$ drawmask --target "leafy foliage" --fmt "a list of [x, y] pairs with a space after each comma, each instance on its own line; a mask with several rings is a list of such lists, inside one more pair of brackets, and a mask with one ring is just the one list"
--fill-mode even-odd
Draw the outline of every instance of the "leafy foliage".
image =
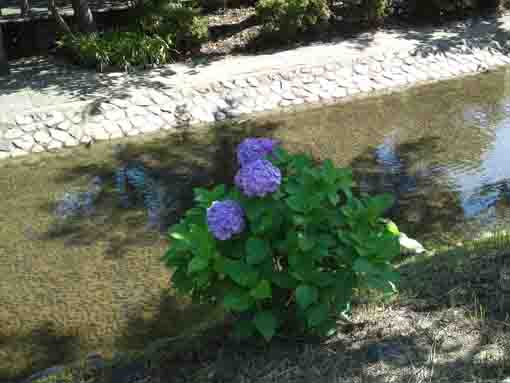
[[283, 39], [292, 39], [299, 33], [316, 30], [326, 24], [331, 16], [331, 12], [327, 0], [259, 0], [256, 6], [257, 15], [266, 30], [272, 32], [278, 32], [279, 37]]
[[389, 1], [387, 0], [363, 0], [362, 5], [364, 13], [368, 21], [372, 23], [378, 24], [382, 22], [388, 11]]
[[171, 1], [165, 0], [147, 0], [144, 5], [145, 13], [140, 22], [142, 29], [145, 33], [163, 36], [172, 36], [172, 40], [175, 44], [175, 49], [184, 52], [199, 47], [201, 43], [207, 40], [208, 36], [208, 26], [207, 19], [199, 14], [198, 8], [191, 4], [176, 0]]
[[174, 44], [170, 37], [165, 38], [158, 35], [151, 36], [138, 32], [117, 32], [97, 33], [65, 36], [59, 43], [60, 47], [72, 52], [76, 55], [80, 63], [87, 66], [97, 66], [101, 68], [107, 66], [114, 66], [122, 68], [126, 70], [132, 67], [154, 64], [163, 64], [171, 61]]
[[99, 67], [112, 66], [127, 70], [132, 67], [154, 65], [159, 65], [171, 62], [173, 57], [198, 47], [208, 36], [208, 29], [207, 20], [199, 15], [197, 10], [177, 0], [170, 1], [150, 0], [142, 4], [143, 15], [125, 31], [113, 31], [101, 33], [66, 35], [59, 42], [60, 47], [74, 55], [82, 65]]
[[[235, 314], [246, 314], [247, 320], [239, 320], [234, 333], [240, 337], [258, 334], [268, 341], [282, 328], [322, 335], [326, 334], [335, 327], [338, 315], [348, 311], [353, 291], [358, 288], [376, 288], [391, 294], [399, 277], [392, 268], [390, 261], [399, 253], [398, 229], [387, 225], [381, 216], [393, 203], [391, 196], [357, 197], [352, 193], [353, 182], [350, 170], [335, 167], [330, 160], [319, 165], [303, 154], [293, 155], [279, 148], [268, 159], [281, 170], [283, 178], [279, 191], [263, 197], [246, 197], [235, 187], [218, 186], [211, 190], [195, 189], [196, 206], [188, 211], [180, 222], [170, 229], [171, 246], [163, 258], [167, 266], [173, 269], [172, 283], [178, 293], [188, 295], [198, 302], [212, 302]], [[237, 200], [246, 214], [247, 226], [244, 232], [228, 240], [217, 240], [208, 229], [206, 222], [207, 210], [215, 200]]]

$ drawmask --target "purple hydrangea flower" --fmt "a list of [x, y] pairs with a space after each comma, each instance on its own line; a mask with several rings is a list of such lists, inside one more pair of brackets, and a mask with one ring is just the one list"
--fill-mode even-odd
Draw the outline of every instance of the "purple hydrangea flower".
[[227, 200], [223, 201], [215, 201], [207, 211], [207, 222], [209, 230], [214, 236], [216, 238], [220, 240], [229, 240], [233, 235], [241, 233], [244, 230], [245, 226], [244, 212], [240, 205], [236, 202], [232, 200]]
[[279, 142], [275, 140], [266, 138], [247, 138], [241, 142], [238, 146], [237, 151], [237, 158], [240, 165], [243, 166], [247, 165], [247, 164], [256, 160], [263, 159], [267, 155], [272, 153], [275, 149]]
[[240, 168], [240, 169], [235, 177], [235, 183], [244, 194], [249, 197], [255, 196], [262, 197], [270, 193], [277, 191], [281, 183], [281, 171], [268, 160], [260, 159], [252, 162]]

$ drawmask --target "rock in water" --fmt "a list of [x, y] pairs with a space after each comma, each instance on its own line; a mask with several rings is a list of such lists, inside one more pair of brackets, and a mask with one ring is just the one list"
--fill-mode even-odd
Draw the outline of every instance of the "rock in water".
[[427, 252], [425, 248], [417, 241], [413, 239], [408, 237], [405, 233], [400, 233], [399, 237], [399, 241], [401, 249], [401, 253], [405, 255], [411, 255], [422, 254]]

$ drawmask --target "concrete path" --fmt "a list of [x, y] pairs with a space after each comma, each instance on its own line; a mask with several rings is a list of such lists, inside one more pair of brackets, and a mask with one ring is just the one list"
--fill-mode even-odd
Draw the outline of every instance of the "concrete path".
[[509, 63], [507, 41], [510, 34], [510, 14], [498, 17], [484, 18], [449, 25], [445, 27], [414, 30], [388, 29], [326, 44], [318, 44], [268, 55], [227, 57], [217, 61], [191, 65], [179, 63], [148, 71], [131, 74], [118, 73], [100, 74], [54, 63], [47, 59], [37, 58], [12, 63], [12, 75], [0, 79], [0, 120], [10, 129], [0, 134], [0, 158], [76, 145], [87, 140], [109, 139], [149, 132], [161, 129], [174, 129], [197, 122], [207, 122], [307, 103], [337, 101], [357, 94], [368, 95], [376, 91], [387, 90], [474, 73]]

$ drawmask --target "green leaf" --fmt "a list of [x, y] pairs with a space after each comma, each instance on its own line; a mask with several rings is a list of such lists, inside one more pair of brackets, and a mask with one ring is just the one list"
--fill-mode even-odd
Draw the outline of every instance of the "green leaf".
[[271, 298], [272, 294], [271, 286], [269, 281], [265, 280], [261, 280], [257, 286], [250, 291], [250, 295], [257, 300], [261, 300], [269, 298]]
[[271, 278], [272, 282], [276, 285], [281, 288], [288, 289], [292, 289], [296, 287], [298, 283], [297, 281], [288, 274], [284, 272], [274, 272]]
[[225, 196], [226, 190], [225, 185], [217, 185], [213, 190], [209, 191], [202, 188], [198, 188], [194, 189], [195, 197], [195, 201], [204, 207], [209, 207], [214, 201], [221, 200]]
[[286, 200], [287, 205], [293, 210], [297, 212], [306, 212], [307, 208], [306, 197], [304, 196], [300, 193], [301, 194], [296, 194], [289, 197]]
[[253, 268], [249, 265], [241, 261], [229, 260], [225, 261], [223, 266], [226, 274], [234, 281], [239, 285], [246, 287], [252, 287], [256, 285], [258, 281], [259, 274], [257, 270]]
[[340, 198], [337, 192], [331, 192], [329, 193], [328, 194], [328, 199], [332, 205], [336, 206], [339, 203], [340, 199]]
[[334, 184], [337, 178], [337, 173], [334, 165], [332, 161], [328, 159], [322, 163], [321, 174], [324, 179], [328, 184]]
[[394, 204], [394, 198], [389, 194], [384, 194], [372, 197], [366, 199], [368, 217], [371, 222], [375, 221], [379, 217]]
[[397, 225], [394, 222], [390, 221], [386, 223], [386, 226], [387, 230], [392, 234], [396, 236], [399, 236], [400, 234], [400, 232]]
[[277, 320], [273, 313], [269, 311], [261, 311], [256, 314], [253, 322], [256, 328], [259, 332], [265, 339], [266, 341], [270, 341], [274, 335], [276, 331], [277, 327]]
[[245, 311], [249, 309], [253, 306], [254, 302], [253, 298], [249, 295], [241, 290], [235, 290], [230, 292], [226, 294], [223, 300], [223, 305], [225, 309], [230, 311], [241, 312]]
[[246, 339], [252, 336], [255, 330], [255, 328], [253, 322], [248, 320], [240, 320], [235, 323], [234, 328], [234, 332], [233, 334], [236, 339], [241, 340]]
[[194, 273], [205, 270], [208, 267], [209, 263], [209, 259], [201, 256], [195, 256], [191, 261], [188, 266], [188, 273]]
[[329, 309], [327, 304], [323, 303], [311, 307], [307, 312], [307, 320], [308, 326], [312, 328], [318, 326], [328, 319], [329, 313]]
[[268, 242], [257, 238], [252, 238], [247, 239], [246, 246], [246, 259], [249, 264], [253, 265], [258, 264], [262, 262], [271, 255], [271, 250]]
[[315, 245], [315, 241], [312, 237], [308, 236], [303, 233], [298, 233], [298, 244], [301, 250], [305, 252], [306, 252], [312, 249]]
[[296, 290], [296, 299], [297, 303], [301, 309], [305, 310], [311, 305], [317, 302], [319, 294], [318, 290], [316, 287], [308, 285], [300, 285]]
[[381, 264], [371, 263], [368, 259], [359, 257], [356, 260], [353, 265], [353, 270], [357, 272], [361, 272], [365, 273], [369, 275], [377, 275], [385, 277], [388, 277], [389, 280], [394, 280], [394, 278], [398, 278], [398, 273], [392, 271], [391, 266], [387, 264]]

